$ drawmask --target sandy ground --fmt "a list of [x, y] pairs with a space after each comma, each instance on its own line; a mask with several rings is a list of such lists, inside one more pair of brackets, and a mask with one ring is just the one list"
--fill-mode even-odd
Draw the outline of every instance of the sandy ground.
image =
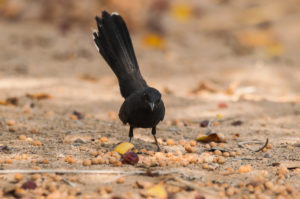
[[[119, 196], [126, 198], [140, 198], [144, 190], [137, 187], [136, 182], [145, 181], [154, 184], [164, 181], [164, 187], [169, 191], [169, 198], [191, 198], [203, 196], [207, 198], [299, 198], [300, 186], [300, 103], [300, 60], [299, 56], [300, 30], [298, 23], [300, 19], [300, 10], [299, 1], [289, 1], [285, 3], [277, 1], [269, 7], [262, 6], [264, 17], [272, 19], [266, 35], [276, 39], [281, 46], [279, 50], [262, 39], [262, 34], [254, 35], [255, 41], [262, 40], [259, 46], [246, 37], [246, 44], [236, 44], [235, 35], [255, 29], [255, 23], [243, 18], [247, 10], [242, 3], [229, 6], [204, 4], [205, 11], [202, 17], [182, 22], [166, 17], [164, 22], [167, 32], [165, 38], [166, 48], [152, 48], [143, 43], [145, 32], [136, 32], [132, 37], [141, 70], [148, 83], [162, 92], [166, 107], [166, 118], [158, 127], [157, 135], [161, 142], [161, 148], [166, 152], [188, 154], [178, 140], [189, 142], [196, 139], [198, 135], [207, 133], [209, 129], [200, 127], [200, 122], [204, 120], [218, 121], [212, 128], [212, 132], [223, 133], [227, 143], [211, 147], [227, 152], [240, 151], [241, 155], [226, 158], [225, 164], [219, 164], [206, 159], [209, 169], [201, 163], [191, 163], [186, 166], [178, 165], [159, 166], [155, 164], [146, 166], [141, 162], [135, 166], [125, 165], [118, 167], [111, 164], [102, 164], [83, 166], [81, 161], [94, 158], [90, 153], [98, 150], [105, 152], [112, 151], [117, 144], [128, 140], [128, 126], [124, 126], [115, 116], [123, 100], [120, 95], [117, 82], [112, 72], [94, 48], [90, 28], [75, 27], [65, 35], [51, 24], [43, 24], [37, 21], [0, 21], [1, 36], [0, 41], [1, 50], [0, 59], [0, 83], [1, 101], [14, 96], [19, 100], [16, 106], [0, 106], [0, 169], [77, 169], [127, 171], [178, 171], [167, 175], [137, 175], [123, 176], [125, 183], [117, 184], [117, 175], [87, 174], [44, 175], [36, 181], [38, 188], [31, 191], [10, 191], [32, 178], [32, 174], [23, 174], [22, 181], [16, 181], [13, 174], [0, 174], [0, 197], [51, 198], [100, 198], [98, 187], [112, 187], [112, 192], [101, 197]], [[138, 150], [145, 149], [152, 152], [156, 149], [149, 129], [136, 129], [133, 143]], [[196, 144], [194, 153], [199, 157], [210, 148], [200, 142]], [[26, 94], [47, 93], [52, 99], [29, 99]], [[265, 151], [253, 152], [264, 145], [267, 137], [272, 148]], [[251, 165], [251, 171], [239, 174], [239, 168], [243, 165]], [[72, 115], [75, 110], [85, 115], [84, 119], [78, 120]], [[66, 155], [76, 158], [76, 163], [72, 164], [65, 162]], [[166, 144], [166, 139], [173, 139], [176, 143], [173, 147]], [[172, 176], [181, 179], [176, 185], [170, 183]], [[239, 126], [232, 125], [232, 121], [243, 121]], [[42, 146], [34, 146], [34, 140], [39, 140]], [[268, 189], [265, 182], [273, 182], [272, 187]], [[18, 139], [21, 134], [27, 136], [25, 140]], [[98, 141], [107, 136], [108, 142]], [[211, 151], [210, 157], [219, 157]], [[225, 108], [220, 107], [220, 103], [227, 104]], [[12, 159], [12, 163], [7, 163], [6, 159]], [[276, 11], [278, 17], [271, 16]], [[22, 160], [24, 154], [29, 158]], [[54, 180], [57, 176], [63, 180]], [[139, 154], [145, 157], [152, 155]], [[55, 187], [52, 191], [49, 184]], [[171, 194], [173, 189], [175, 196]]]

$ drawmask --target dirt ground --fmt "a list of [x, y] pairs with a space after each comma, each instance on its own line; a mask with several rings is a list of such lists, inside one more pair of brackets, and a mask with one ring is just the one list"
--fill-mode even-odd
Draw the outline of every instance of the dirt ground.
[[[165, 120], [158, 125], [157, 135], [163, 152], [155, 154], [156, 149], [150, 129], [135, 129], [133, 142], [141, 161], [136, 165], [119, 164], [112, 160], [107, 163], [83, 164], [83, 160], [91, 160], [109, 156], [118, 143], [128, 141], [128, 126], [124, 126], [116, 116], [123, 101], [120, 95], [117, 81], [110, 69], [95, 49], [91, 34], [95, 9], [86, 15], [89, 25], [80, 24], [59, 26], [57, 21], [47, 22], [31, 16], [23, 17], [17, 14], [23, 7], [0, 7], [1, 50], [0, 61], [0, 198], [198, 198], [300, 198], [300, 33], [300, 1], [243, 1], [173, 1], [160, 17], [163, 30], [153, 32], [142, 25], [132, 31], [132, 38], [142, 74], [148, 83], [161, 91], [166, 107]], [[8, 173], [16, 169], [28, 170], [63, 169], [75, 172], [81, 170], [103, 170], [120, 174], [61, 174], [53, 172], [40, 175]], [[223, 135], [227, 143], [194, 143], [197, 137], [211, 132]], [[26, 181], [35, 182], [36, 189], [20, 188]], [[209, 120], [212, 124], [210, 128], [199, 126], [203, 120]], [[162, 190], [149, 191], [156, 183]], [[67, 162], [69, 157], [75, 159], [73, 163]], [[128, 25], [133, 28], [135, 19]], [[74, 111], [80, 112], [79, 117], [74, 115]], [[221, 162], [220, 157], [225, 157], [225, 162]], [[99, 5], [97, 14], [103, 9]], [[267, 138], [268, 146], [263, 148]], [[171, 157], [179, 157], [174, 162]], [[128, 21], [134, 17], [128, 15]], [[170, 144], [172, 138], [175, 144]]]

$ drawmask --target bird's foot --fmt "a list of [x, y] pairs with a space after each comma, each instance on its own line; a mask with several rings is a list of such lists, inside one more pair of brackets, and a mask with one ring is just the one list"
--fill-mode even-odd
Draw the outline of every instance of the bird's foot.
[[129, 138], [129, 143], [131, 143], [132, 137]]
[[157, 146], [157, 152], [160, 152], [161, 150], [159, 146]]

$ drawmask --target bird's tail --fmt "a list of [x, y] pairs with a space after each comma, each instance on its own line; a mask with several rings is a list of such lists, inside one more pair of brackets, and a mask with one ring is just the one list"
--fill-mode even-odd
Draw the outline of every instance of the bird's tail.
[[[120, 15], [116, 13], [112, 13], [112, 15], [103, 10], [101, 18], [96, 15], [96, 19], [98, 30], [93, 33], [94, 39], [95, 44], [100, 53], [113, 71], [116, 75], [119, 81], [121, 92], [124, 97], [128, 96], [131, 92], [140, 88], [146, 85], [146, 83], [141, 76], [136, 58], [128, 30], [124, 21]], [[123, 88], [125, 84], [127, 85], [127, 89]]]

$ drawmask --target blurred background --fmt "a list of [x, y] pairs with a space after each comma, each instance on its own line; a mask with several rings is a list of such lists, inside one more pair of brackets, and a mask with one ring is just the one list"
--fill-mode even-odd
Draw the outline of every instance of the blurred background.
[[95, 49], [92, 38], [92, 30], [96, 27], [94, 19], [95, 15], [101, 15], [102, 9], [111, 12], [116, 11], [122, 15], [126, 21], [130, 31], [141, 70], [149, 84], [158, 88], [165, 94], [178, 97], [236, 101], [242, 99], [258, 101], [265, 100], [280, 102], [299, 102], [300, 84], [300, 58], [299, 54], [300, 46], [300, 0], [206, 0], [202, 1], [196, 0], [185, 1], [181, 0], [125, 0], [121, 1], [113, 0], [89, 0], [85, 1], [65, 0], [0, 0], [0, 27], [1, 31], [0, 44], [1, 48], [0, 59], [0, 87], [3, 101], [6, 97], [21, 96], [29, 92], [45, 92], [50, 93], [58, 99], [65, 100], [69, 103], [73, 100], [87, 100], [96, 101], [101, 99], [109, 103], [114, 99], [121, 101], [118, 85], [113, 73]]

